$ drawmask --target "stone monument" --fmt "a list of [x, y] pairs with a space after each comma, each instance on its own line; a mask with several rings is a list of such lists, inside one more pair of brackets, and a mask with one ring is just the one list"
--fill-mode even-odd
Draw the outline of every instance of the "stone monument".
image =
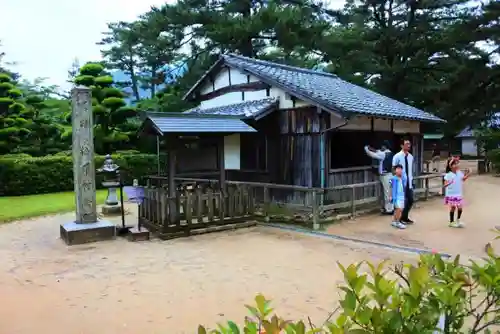
[[74, 245], [97, 241], [113, 239], [116, 234], [116, 228], [114, 224], [108, 221], [98, 220], [96, 208], [96, 189], [94, 159], [93, 124], [91, 98], [91, 91], [88, 87], [78, 86], [73, 88], [71, 92], [72, 104], [72, 140], [74, 188], [76, 203], [76, 220], [60, 226], [60, 235], [67, 245]]

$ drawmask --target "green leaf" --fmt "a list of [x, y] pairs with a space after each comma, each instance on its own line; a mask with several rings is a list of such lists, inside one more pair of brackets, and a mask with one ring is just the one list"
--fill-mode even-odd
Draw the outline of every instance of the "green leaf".
[[206, 327], [204, 327], [200, 325], [198, 327], [198, 334], [207, 334], [207, 332], [205, 328]]
[[355, 310], [356, 306], [356, 297], [353, 291], [348, 291], [345, 296], [343, 306], [345, 311], [348, 311], [348, 315], [349, 314]]
[[258, 310], [254, 307], [249, 305], [245, 305], [245, 306], [254, 317], [260, 318], [260, 315]]
[[365, 325], [369, 323], [371, 318], [372, 312], [368, 307], [364, 307], [364, 308], [360, 310], [357, 314], [357, 319], [360, 324]]
[[237, 325], [232, 321], [228, 321], [228, 327], [231, 329], [232, 333], [233, 334], [240, 334], [240, 331]]

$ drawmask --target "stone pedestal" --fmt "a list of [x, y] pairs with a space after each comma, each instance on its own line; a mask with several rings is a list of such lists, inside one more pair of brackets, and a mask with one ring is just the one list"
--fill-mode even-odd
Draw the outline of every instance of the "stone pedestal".
[[81, 224], [74, 222], [67, 223], [60, 226], [60, 235], [64, 242], [69, 246], [94, 242], [114, 239], [116, 235], [116, 225], [108, 221], [103, 220], [93, 223], [89, 223]]
[[121, 206], [119, 203], [117, 193], [117, 188], [113, 186], [119, 186], [119, 183], [113, 182], [103, 182], [103, 186], [108, 187], [108, 192], [106, 200], [104, 205], [102, 208], [102, 213], [105, 215], [116, 215], [121, 214]]
[[118, 205], [112, 205], [104, 204], [102, 208], [102, 214], [105, 215], [117, 215], [121, 214], [121, 205], [117, 204]]
[[135, 227], [130, 229], [128, 234], [127, 237], [129, 241], [146, 241], [150, 239], [150, 232], [146, 229], [144, 227], [140, 229], [139, 229]]

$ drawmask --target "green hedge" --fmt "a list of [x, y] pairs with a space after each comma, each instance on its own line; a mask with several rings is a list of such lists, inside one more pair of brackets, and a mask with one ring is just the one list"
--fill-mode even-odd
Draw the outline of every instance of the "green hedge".
[[[71, 156], [61, 154], [52, 156], [40, 157], [9, 156], [5, 157], [0, 156], [0, 196], [11, 196], [49, 193], [73, 190], [73, 162]], [[157, 160], [156, 155], [146, 154], [130, 154], [129, 153], [112, 155], [114, 160], [124, 172], [123, 173], [126, 183], [130, 184], [134, 178], [140, 179], [147, 175], [156, 174], [157, 170]], [[100, 168], [104, 160], [104, 156], [96, 156], [95, 161], [96, 168]], [[96, 186], [101, 188], [102, 176], [97, 174], [96, 179]]]

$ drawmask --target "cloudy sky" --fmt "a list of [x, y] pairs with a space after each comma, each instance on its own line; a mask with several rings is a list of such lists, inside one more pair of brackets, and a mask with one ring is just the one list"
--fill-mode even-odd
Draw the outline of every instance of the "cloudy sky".
[[18, 63], [11, 69], [21, 74], [26, 78], [32, 80], [38, 77], [47, 77], [47, 84], [55, 84], [67, 87], [67, 71], [70, 67], [74, 58], [78, 58], [81, 63], [91, 60], [101, 59], [99, 47], [95, 43], [100, 40], [102, 32], [106, 30], [106, 24], [110, 22], [132, 20], [149, 9], [152, 5], [162, 5], [166, 0], [17, 0], [0, 0], [2, 16], [0, 20], [0, 38], [2, 49], [6, 54], [5, 61], [14, 61]]
[[[100, 59], [100, 47], [95, 44], [101, 39], [101, 33], [106, 30], [106, 23], [111, 22], [132, 20], [152, 7], [175, 0], [0, 0], [2, 15], [0, 22], [0, 41], [2, 45], [1, 50], [7, 53], [5, 60], [17, 63], [12, 69], [27, 79], [32, 80], [39, 77], [47, 78], [46, 83], [58, 85], [65, 89], [69, 88], [67, 82], [67, 72], [76, 57], [82, 64], [88, 61]], [[342, 6], [344, 0], [329, 0], [330, 6], [338, 8]]]

